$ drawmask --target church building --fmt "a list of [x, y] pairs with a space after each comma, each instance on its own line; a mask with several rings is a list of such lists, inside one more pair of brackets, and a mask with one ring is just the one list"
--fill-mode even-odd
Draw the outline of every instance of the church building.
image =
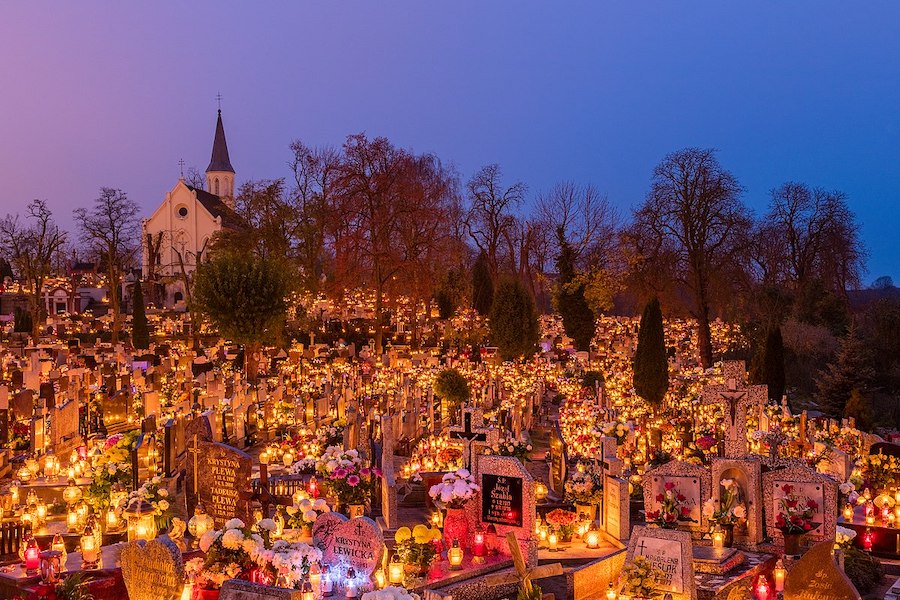
[[206, 256], [214, 234], [224, 229], [237, 229], [243, 227], [243, 220], [234, 211], [234, 184], [235, 172], [229, 157], [221, 111], [219, 109], [210, 163], [206, 170], [206, 190], [187, 184], [182, 176], [152, 215], [142, 221], [142, 274], [150, 294], [144, 300], [162, 308], [185, 309], [185, 278], [190, 279], [196, 267]]

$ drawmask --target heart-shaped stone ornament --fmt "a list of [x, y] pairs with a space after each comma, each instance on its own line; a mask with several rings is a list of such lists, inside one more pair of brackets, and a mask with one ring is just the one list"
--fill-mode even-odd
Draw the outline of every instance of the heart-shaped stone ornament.
[[330, 564], [344, 562], [354, 567], [358, 575], [368, 577], [381, 563], [385, 549], [384, 539], [376, 523], [366, 516], [349, 519], [337, 513], [325, 513], [318, 518], [313, 528], [314, 543], [323, 553], [323, 563]]
[[129, 600], [180, 600], [185, 583], [185, 571], [181, 552], [174, 543], [165, 538], [158, 538], [146, 543], [142, 541], [130, 542], [123, 548], [120, 560], [123, 578], [128, 594]]

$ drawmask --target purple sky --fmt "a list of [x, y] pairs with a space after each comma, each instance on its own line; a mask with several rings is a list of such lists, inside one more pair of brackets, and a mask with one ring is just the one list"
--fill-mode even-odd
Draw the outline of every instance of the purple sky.
[[561, 180], [592, 183], [625, 212], [644, 198], [653, 166], [669, 151], [688, 146], [717, 147], [721, 162], [746, 186], [745, 201], [759, 213], [765, 210], [770, 189], [790, 179], [847, 192], [871, 254], [866, 283], [885, 273], [900, 279], [898, 191], [900, 126], [900, 3], [792, 2], [698, 2], [582, 3], [478, 1], [428, 2], [81, 2], [6, 2], [0, 6], [0, 214], [20, 211], [34, 196], [48, 199], [62, 225], [70, 226], [72, 208], [89, 204], [100, 186], [121, 187], [150, 213], [177, 180], [179, 159], [205, 170], [213, 136], [217, 92], [222, 92], [226, 133], [238, 180], [286, 176], [290, 140], [339, 145], [347, 134], [364, 131], [453, 163], [465, 179], [481, 164], [500, 162], [509, 180], [524, 180], [531, 196]]

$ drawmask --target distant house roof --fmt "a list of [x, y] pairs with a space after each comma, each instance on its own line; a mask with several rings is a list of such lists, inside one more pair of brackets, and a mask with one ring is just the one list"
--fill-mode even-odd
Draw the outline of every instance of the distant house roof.
[[221, 113], [219, 109], [216, 128], [210, 163], [206, 170], [208, 172], [235, 172], [230, 161]]
[[76, 262], [72, 265], [71, 270], [73, 272], [94, 272], [96, 267], [95, 263], [91, 262]]
[[223, 227], [236, 230], [246, 228], [247, 224], [244, 219], [226, 204], [222, 200], [220, 197], [201, 189], [187, 185], [188, 189], [195, 193], [198, 200], [209, 213], [215, 218], [221, 218]]

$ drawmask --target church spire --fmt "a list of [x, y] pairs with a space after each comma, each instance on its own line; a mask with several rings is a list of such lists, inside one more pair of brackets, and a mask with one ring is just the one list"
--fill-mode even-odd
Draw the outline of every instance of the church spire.
[[206, 170], [208, 173], [214, 171], [235, 173], [230, 161], [222, 119], [221, 110], [219, 109], [210, 163]]
[[234, 176], [235, 172], [230, 161], [220, 107], [217, 116], [217, 121], [210, 163], [206, 170], [207, 182], [207, 190], [212, 193], [223, 198], [229, 206], [231, 206], [234, 192]]

